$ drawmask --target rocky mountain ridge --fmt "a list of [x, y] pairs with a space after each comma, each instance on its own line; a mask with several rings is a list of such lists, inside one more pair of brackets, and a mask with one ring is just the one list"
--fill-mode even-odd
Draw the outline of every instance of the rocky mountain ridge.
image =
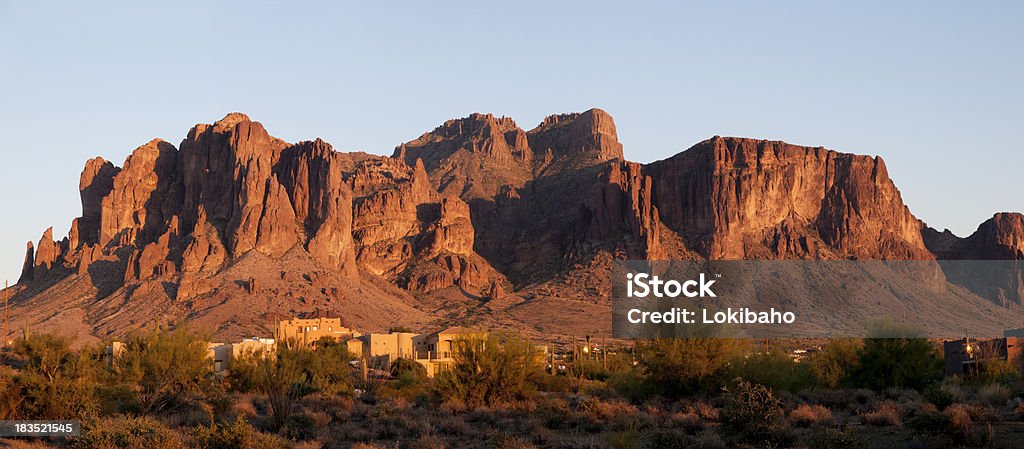
[[[120, 168], [100, 157], [87, 161], [80, 180], [82, 215], [73, 221], [67, 237], [57, 241], [49, 228], [36, 244], [29, 242], [21, 280], [12, 290], [20, 324], [42, 326], [70, 320], [96, 338], [128, 331], [150, 322], [206, 321], [215, 333], [227, 335], [264, 330], [271, 314], [363, 316], [352, 325], [403, 321], [521, 326], [526, 305], [561, 300], [607, 306], [609, 262], [616, 258], [670, 259], [1024, 259], [1024, 215], [999, 213], [966, 239], [933, 230], [912, 215], [880, 159], [766, 140], [714, 137], [665, 160], [644, 164], [625, 161], [612, 116], [596, 108], [582, 113], [549, 116], [533, 129], [525, 131], [508, 118], [479, 114], [448, 122], [397, 148], [391, 157], [339, 152], [320, 139], [292, 144], [271, 136], [260, 123], [239, 112], [192, 128], [178, 147], [157, 138], [136, 149]], [[999, 302], [1020, 305], [1024, 291], [1013, 287]], [[33, 308], [53, 311], [51, 317], [28, 316]]]

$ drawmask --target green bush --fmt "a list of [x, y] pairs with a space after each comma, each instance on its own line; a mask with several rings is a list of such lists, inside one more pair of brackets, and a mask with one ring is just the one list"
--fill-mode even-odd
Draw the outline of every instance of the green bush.
[[177, 449], [185, 447], [177, 433], [160, 422], [150, 417], [121, 417], [103, 419], [89, 423], [83, 426], [83, 432], [81, 436], [72, 440], [71, 447], [77, 449], [133, 449], [137, 448], [158, 449]]
[[35, 334], [17, 342], [12, 352], [24, 361], [24, 365], [5, 388], [11, 396], [9, 402], [18, 402], [17, 409], [12, 407], [6, 412], [28, 419], [84, 419], [97, 416], [100, 406], [94, 390], [100, 371], [98, 351], [93, 348], [86, 348], [76, 353], [70, 350], [70, 339], [50, 334]]
[[419, 380], [427, 377], [427, 372], [425, 367], [414, 360], [406, 358], [399, 358], [390, 363], [390, 375], [396, 378], [399, 378], [405, 375], [410, 378]]
[[114, 367], [116, 380], [134, 387], [138, 401], [144, 413], [153, 413], [169, 411], [181, 405], [187, 394], [201, 392], [212, 373], [212, 364], [206, 359], [208, 338], [182, 329], [174, 331], [157, 330], [133, 336], [126, 341], [124, 353], [117, 357]]
[[292, 415], [286, 422], [283, 428], [284, 435], [291, 439], [299, 441], [307, 441], [316, 438], [317, 426], [313, 419], [306, 415]]
[[863, 346], [858, 352], [860, 362], [855, 377], [859, 385], [877, 391], [883, 391], [891, 387], [908, 388], [921, 390], [942, 379], [942, 360], [937, 351], [936, 347], [925, 338], [920, 338], [920, 332], [904, 326], [880, 324], [871, 330], [873, 337], [866, 339]]
[[724, 338], [701, 339], [697, 338], [671, 338], [637, 342], [636, 355], [647, 380], [657, 394], [672, 398], [677, 398], [703, 390], [708, 391], [715, 390], [729, 365], [730, 361], [734, 360], [739, 348], [736, 340]]
[[527, 399], [533, 391], [531, 378], [540, 375], [540, 354], [528, 340], [513, 336], [500, 336], [492, 334], [485, 337], [475, 336], [459, 339], [453, 342], [454, 350], [452, 366], [441, 373], [435, 381], [436, 388], [443, 401], [457, 400], [471, 407], [496, 404]]
[[730, 368], [730, 377], [739, 377], [751, 382], [767, 386], [773, 390], [780, 391], [798, 392], [813, 386], [814, 378], [807, 364], [798, 363], [786, 354], [779, 352], [759, 353], [735, 359]]
[[256, 430], [247, 422], [239, 416], [232, 424], [226, 425], [214, 424], [210, 426], [199, 426], [195, 432], [195, 441], [197, 449], [284, 449], [288, 447], [286, 443], [277, 437], [261, 433]]
[[845, 339], [835, 339], [829, 341], [821, 350], [812, 354], [807, 363], [809, 369], [817, 384], [826, 388], [837, 388], [852, 385], [852, 377], [858, 368], [860, 356], [859, 352], [862, 345], [861, 340]]

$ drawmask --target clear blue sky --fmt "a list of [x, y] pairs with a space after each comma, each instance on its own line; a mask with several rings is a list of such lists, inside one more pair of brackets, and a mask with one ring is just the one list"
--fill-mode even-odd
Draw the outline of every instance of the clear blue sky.
[[395, 146], [449, 119], [478, 111], [510, 116], [529, 129], [548, 114], [602, 107], [615, 117], [627, 158], [644, 162], [665, 158], [715, 134], [776, 139], [884, 157], [912, 212], [932, 225], [966, 235], [997, 210], [1024, 210], [1020, 192], [1024, 146], [1019, 135], [1024, 118], [1024, 8], [1020, 2], [854, 2], [844, 7], [818, 1], [697, 2], [684, 5], [584, 2], [415, 2], [386, 5], [247, 2], [64, 4], [0, 0], [0, 138], [4, 149], [0, 177], [4, 211], [0, 226], [0, 277], [17, 280], [26, 240], [37, 240], [46, 226], [65, 236], [72, 218], [80, 213], [77, 184], [84, 161], [99, 154], [120, 164], [132, 149], [157, 136], [177, 144], [194, 123], [215, 121], [230, 111], [240, 110], [263, 122], [273, 134], [290, 141], [322, 137], [339, 149], [389, 154]]

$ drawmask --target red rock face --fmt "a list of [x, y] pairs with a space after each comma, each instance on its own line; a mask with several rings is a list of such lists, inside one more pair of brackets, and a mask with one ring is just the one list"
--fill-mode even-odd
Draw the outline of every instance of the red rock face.
[[1024, 260], [1024, 215], [1017, 213], [1004, 213], [996, 213], [988, 220], [982, 223], [974, 233], [965, 238], [958, 238], [947, 230], [942, 233], [930, 228], [924, 228], [925, 240], [929, 248], [942, 259], [961, 260]]
[[[111, 190], [101, 201], [99, 244], [106, 246], [115, 241], [118, 246], [134, 244], [138, 237], [140, 243], [147, 243], [161, 235], [174, 211], [173, 205], [167, 203], [176, 178], [177, 162], [177, 150], [170, 144], [158, 139], [137, 148], [126, 161], [123, 169], [113, 177]], [[90, 184], [83, 192], [83, 213], [92, 207], [92, 200], [105, 186]], [[106, 179], [92, 179], [103, 184]], [[105, 166], [99, 170], [113, 172]]]
[[[1024, 255], [1024, 218], [1019, 214], [997, 214], [965, 240], [926, 228], [908, 211], [880, 158], [751, 139], [713, 137], [671, 158], [645, 165], [625, 161], [612, 117], [594, 108], [582, 113], [550, 116], [531, 131], [520, 129], [511, 119], [479, 114], [449, 122], [397, 148], [393, 157], [338, 152], [320, 139], [292, 144], [273, 137], [260, 124], [236, 112], [215, 123], [193, 126], [179, 148], [157, 139], [137, 148], [120, 169], [99, 157], [86, 163], [80, 182], [83, 215], [73, 221], [68, 238], [57, 242], [49, 229], [37, 244], [29, 242], [20, 283], [35, 293], [64, 278], [91, 280], [98, 298], [128, 291], [163, 292], [173, 300], [193, 300], [226, 288], [209, 280], [230, 271], [247, 297], [290, 294], [255, 284], [251, 267], [289, 260], [304, 261], [318, 280], [282, 270], [278, 282], [293, 283], [306, 279], [329, 300], [343, 300], [336, 286], [371, 281], [429, 294], [440, 290], [482, 300], [520, 296], [567, 297], [599, 302], [608, 294], [606, 269], [613, 258], [793, 258], [920, 259], [947, 258], [1021, 259]], [[1021, 283], [1011, 278], [996, 294], [1011, 302]], [[303, 305], [307, 298], [287, 298]]]
[[671, 158], [644, 167], [654, 180], [655, 202], [665, 224], [681, 235], [704, 256], [717, 259], [796, 257], [879, 259], [933, 259], [922, 241], [919, 222], [904, 204], [881, 159], [839, 153], [821, 148], [800, 147], [779, 142], [715, 137]]
[[[995, 214], [989, 219], [982, 223], [974, 233], [965, 238], [957, 237], [947, 230], [941, 233], [931, 228], [923, 227], [922, 232], [929, 249], [935, 253], [940, 260], [1016, 261], [1024, 260], [1024, 214], [1003, 212]], [[1024, 270], [1017, 264], [983, 262], [976, 264], [945, 264], [944, 268], [951, 281], [999, 304], [1024, 304]]]
[[606, 183], [603, 188], [598, 189], [592, 209], [585, 209], [585, 213], [581, 221], [586, 226], [585, 235], [587, 241], [604, 241], [620, 239], [624, 237], [635, 239], [625, 244], [629, 257], [653, 260], [662, 259], [668, 255], [661, 242], [660, 229], [660, 216], [657, 208], [653, 203], [653, 189], [651, 177], [644, 174], [640, 164], [630, 162], [612, 163], [607, 173], [602, 176]]

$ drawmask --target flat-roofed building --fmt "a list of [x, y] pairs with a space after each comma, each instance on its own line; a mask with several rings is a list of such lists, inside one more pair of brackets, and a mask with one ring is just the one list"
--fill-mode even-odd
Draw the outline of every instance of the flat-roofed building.
[[314, 343], [322, 338], [329, 338], [341, 342], [360, 335], [352, 329], [343, 326], [340, 318], [321, 318], [304, 319], [298, 318], [279, 322], [277, 326], [276, 340], [282, 344], [297, 344], [305, 346]]
[[1022, 359], [1023, 340], [1017, 338], [1010, 337], [1006, 338], [985, 339], [969, 338], [944, 342], [944, 359], [946, 376], [972, 376], [983, 372], [985, 363], [993, 361], [1008, 362], [1016, 365], [1018, 369], [1024, 368], [1024, 359]]
[[346, 343], [349, 351], [370, 363], [373, 367], [388, 370], [391, 362], [399, 358], [407, 358], [411, 359], [416, 358], [413, 339], [417, 334], [400, 332], [391, 333], [371, 333], [355, 337]]
[[414, 338], [414, 343], [416, 351], [415, 360], [426, 368], [428, 377], [433, 377], [452, 365], [458, 339], [486, 337], [486, 333], [478, 330], [462, 327], [451, 327], [432, 333], [419, 335]]

